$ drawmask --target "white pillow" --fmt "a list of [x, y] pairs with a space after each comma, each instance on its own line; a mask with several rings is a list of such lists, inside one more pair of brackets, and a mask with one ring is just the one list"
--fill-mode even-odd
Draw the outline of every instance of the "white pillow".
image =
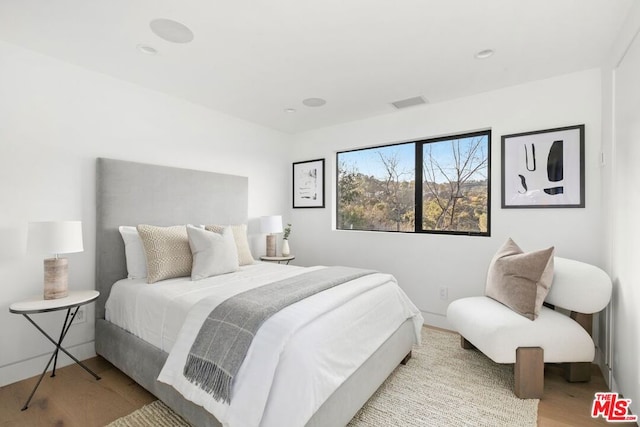
[[[242, 224], [238, 225], [229, 225], [233, 233], [237, 249], [239, 264], [241, 266], [253, 264], [256, 263], [252, 256], [247, 236], [247, 228], [246, 224]], [[206, 225], [205, 229], [209, 231], [220, 233], [225, 226], [217, 225]]]
[[236, 271], [239, 269], [238, 254], [233, 232], [230, 227], [226, 227], [219, 233], [188, 226], [187, 231], [189, 242], [193, 257], [193, 261], [191, 275], [191, 280], [200, 280], [208, 277], [215, 276]]
[[141, 279], [147, 277], [147, 271], [145, 253], [139, 234], [135, 226], [120, 226], [119, 230], [124, 242], [125, 248], [125, 255], [128, 274], [128, 279]]

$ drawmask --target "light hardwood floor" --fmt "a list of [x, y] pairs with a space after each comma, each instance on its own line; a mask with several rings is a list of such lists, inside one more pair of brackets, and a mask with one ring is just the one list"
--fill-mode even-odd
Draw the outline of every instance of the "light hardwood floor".
[[[81, 427], [102, 426], [139, 408], [155, 400], [153, 396], [108, 362], [99, 356], [86, 361], [87, 365], [103, 378], [97, 382], [77, 365], [68, 366], [57, 370], [55, 378], [45, 376], [27, 411], [20, 411], [38, 377], [35, 377], [5, 386], [0, 388], [0, 427], [18, 426], [40, 427], [38, 426]], [[592, 420], [590, 413], [594, 392], [607, 391], [606, 384], [596, 365], [590, 383], [568, 383], [562, 378], [560, 369], [552, 366], [546, 367], [544, 396], [539, 405], [538, 426], [543, 427], [582, 426], [597, 426], [610, 425], [601, 418]], [[617, 426], [637, 426], [631, 423], [616, 423]]]

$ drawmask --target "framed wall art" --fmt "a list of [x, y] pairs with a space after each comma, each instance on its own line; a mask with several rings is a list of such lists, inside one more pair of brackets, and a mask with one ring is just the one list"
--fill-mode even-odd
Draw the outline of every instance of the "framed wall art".
[[325, 159], [313, 160], [293, 163], [293, 208], [325, 208], [324, 193], [324, 173]]
[[585, 208], [585, 152], [584, 125], [571, 126], [502, 136], [502, 208]]

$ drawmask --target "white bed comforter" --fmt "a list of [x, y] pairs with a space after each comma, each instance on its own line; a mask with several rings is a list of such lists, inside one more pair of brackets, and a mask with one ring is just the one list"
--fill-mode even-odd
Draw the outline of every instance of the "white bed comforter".
[[[198, 282], [182, 281], [182, 285], [192, 284], [181, 291], [179, 281], [168, 285], [164, 293], [172, 294], [175, 304], [163, 304], [164, 317], [185, 318], [177, 338], [172, 337], [172, 327], [163, 326], [162, 331], [151, 334], [165, 346], [172, 343], [170, 354], [158, 380], [173, 386], [189, 400], [204, 407], [226, 426], [235, 427], [275, 426], [279, 427], [304, 425], [322, 404], [406, 319], [413, 318], [418, 343], [423, 320], [419, 311], [401, 290], [392, 276], [378, 273], [357, 279], [347, 284], [327, 290], [287, 307], [267, 320], [259, 330], [234, 381], [232, 400], [228, 405], [214, 400], [211, 396], [187, 380], [182, 374], [187, 355], [203, 321], [216, 305], [233, 295], [264, 284], [296, 275], [310, 270], [303, 268], [278, 266], [274, 264], [256, 264], [231, 275], [219, 276]], [[157, 303], [153, 305], [156, 312], [161, 304]], [[185, 307], [193, 303], [192, 308], [185, 312]]]

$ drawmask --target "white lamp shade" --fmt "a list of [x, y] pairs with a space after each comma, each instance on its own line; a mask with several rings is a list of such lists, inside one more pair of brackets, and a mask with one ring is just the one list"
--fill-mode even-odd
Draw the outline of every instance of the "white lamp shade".
[[282, 215], [275, 215], [273, 216], [262, 216], [260, 219], [261, 228], [261, 232], [270, 234], [273, 233], [279, 233], [283, 232], [282, 219]]
[[28, 251], [45, 254], [60, 254], [82, 252], [83, 248], [82, 225], [81, 221], [50, 221], [46, 222], [33, 222], [29, 223], [28, 238]]

